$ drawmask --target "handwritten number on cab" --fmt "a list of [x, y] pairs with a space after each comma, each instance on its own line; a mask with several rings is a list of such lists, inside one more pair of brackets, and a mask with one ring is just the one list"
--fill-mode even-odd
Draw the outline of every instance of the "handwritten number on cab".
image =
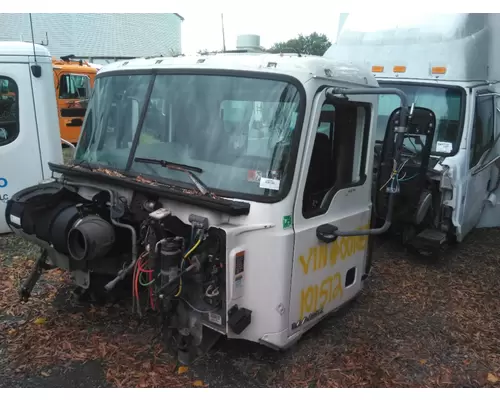
[[[328, 265], [333, 269], [339, 260], [344, 260], [351, 257], [356, 253], [365, 250], [367, 241], [366, 236], [354, 236], [352, 237], [342, 237], [330, 244], [325, 244], [309, 248], [307, 257], [302, 254], [299, 259], [304, 275], [308, 275], [312, 271], [322, 270]], [[300, 322], [304, 319], [307, 314], [314, 313], [317, 315], [321, 314], [324, 307], [331, 302], [343, 294], [342, 279], [340, 271], [328, 276], [319, 283], [310, 285], [301, 290], [300, 303], [300, 319], [299, 324], [294, 324], [293, 329], [301, 325]], [[362, 230], [368, 228], [368, 225], [358, 228]]]

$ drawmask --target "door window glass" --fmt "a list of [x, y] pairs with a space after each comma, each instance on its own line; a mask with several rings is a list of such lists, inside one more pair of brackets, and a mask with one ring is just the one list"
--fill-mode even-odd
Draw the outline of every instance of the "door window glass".
[[475, 114], [471, 138], [471, 145], [470, 168], [474, 167], [479, 161], [481, 157], [492, 145], [494, 141], [494, 101], [493, 96], [487, 96], [483, 97], [477, 97], [476, 100]]
[[19, 124], [19, 92], [18, 87], [15, 81], [8, 77], [0, 76], [0, 146], [6, 145], [14, 141], [18, 137], [20, 129]]

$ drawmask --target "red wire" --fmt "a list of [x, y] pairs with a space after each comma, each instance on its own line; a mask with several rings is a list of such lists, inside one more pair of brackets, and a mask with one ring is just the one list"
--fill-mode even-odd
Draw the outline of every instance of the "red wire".
[[137, 298], [135, 288], [135, 278], [137, 271], [137, 264], [135, 268], [134, 268], [132, 284], [132, 291], [133, 297]]
[[[142, 261], [143, 260], [139, 260], [138, 265], [140, 273], [141, 272], [147, 273], [151, 273], [154, 271], [152, 270], [148, 270], [144, 269], [144, 265]], [[144, 263], [147, 264], [147, 263], [148, 262]]]
[[138, 286], [139, 274], [141, 267], [142, 263], [142, 259], [145, 255], [147, 253], [143, 253], [139, 258], [136, 263], [136, 268], [134, 269], [133, 282], [133, 289], [134, 295], [138, 301], [140, 300]]
[[[135, 280], [136, 296], [139, 300], [138, 288], [138, 284], [140, 273], [146, 273], [149, 277], [149, 279], [150, 283], [153, 279], [153, 270], [147, 270], [144, 268], [147, 263], [147, 261], [143, 263], [142, 257], [138, 259], [137, 266], [137, 271]], [[155, 308], [154, 302], [153, 289], [151, 285], [149, 288], [149, 296], [150, 304], [153, 311]]]

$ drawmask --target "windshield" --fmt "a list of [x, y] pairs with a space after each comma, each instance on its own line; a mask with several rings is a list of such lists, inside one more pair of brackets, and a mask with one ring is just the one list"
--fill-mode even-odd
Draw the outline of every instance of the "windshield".
[[90, 80], [87, 75], [67, 74], [63, 74], [60, 79], [59, 90], [59, 97], [62, 99], [84, 99], [89, 97], [90, 87]]
[[[408, 95], [409, 105], [413, 103], [417, 106], [431, 109], [436, 114], [436, 127], [432, 147], [432, 154], [449, 154], [458, 151], [459, 144], [461, 138], [460, 125], [462, 114], [463, 95], [461, 89], [454, 87], [443, 87], [428, 85], [402, 84], [395, 84], [391, 82], [379, 82], [380, 86], [400, 89]], [[388, 121], [390, 115], [396, 108], [400, 107], [400, 99], [395, 95], [381, 95], [379, 98], [378, 115], [377, 140], [383, 141]], [[404, 146], [421, 152], [421, 148], [415, 140], [405, 139]]]
[[[298, 88], [292, 84], [285, 81], [237, 76], [224, 76], [189, 74], [148, 76], [144, 75], [124, 75], [99, 77], [96, 81], [75, 157], [75, 163], [82, 165], [87, 162], [152, 177], [179, 186], [193, 188], [193, 183], [185, 172], [166, 168], [154, 164], [134, 161], [135, 157], [155, 159], [195, 167], [204, 171], [196, 175], [215, 193], [229, 192], [241, 195], [276, 196], [284, 190], [284, 181], [291, 178], [290, 148], [292, 139], [299, 135], [301, 127], [297, 125], [297, 117], [301, 100]], [[147, 101], [147, 110], [139, 130], [135, 151], [134, 136], [140, 123], [142, 110]], [[154, 78], [151, 95], [147, 97], [148, 87]]]

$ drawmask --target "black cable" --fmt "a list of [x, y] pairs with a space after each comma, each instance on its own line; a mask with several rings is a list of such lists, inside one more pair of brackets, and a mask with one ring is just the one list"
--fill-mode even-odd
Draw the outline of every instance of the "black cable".
[[178, 280], [186, 273], [190, 271], [196, 267], [194, 266], [196, 265], [192, 264], [190, 266], [183, 271], [173, 279], [162, 286], [161, 285], [160, 289], [157, 291], [160, 292], [169, 286], [173, 283]]

